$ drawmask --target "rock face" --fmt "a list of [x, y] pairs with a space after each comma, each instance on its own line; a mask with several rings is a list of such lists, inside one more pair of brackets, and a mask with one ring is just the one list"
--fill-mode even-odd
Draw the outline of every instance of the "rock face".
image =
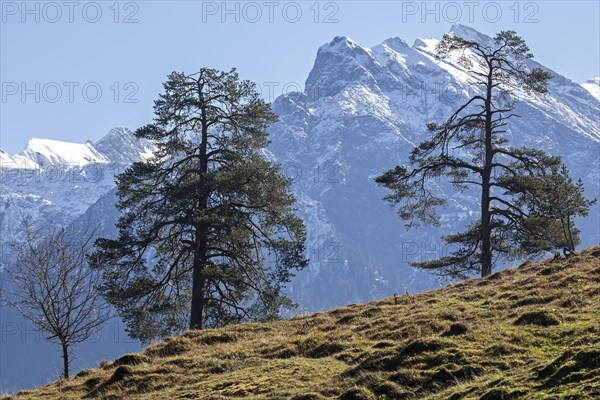
[[[407, 263], [440, 256], [449, 250], [440, 244], [440, 236], [458, 231], [477, 216], [478, 202], [476, 192], [454, 193], [446, 181], [437, 182], [438, 188], [449, 196], [449, 205], [441, 211], [442, 228], [423, 227], [407, 231], [392, 209], [381, 200], [385, 192], [374, 184], [373, 178], [386, 170], [406, 161], [413, 146], [425, 138], [427, 122], [443, 122], [456, 106], [477, 91], [463, 69], [455, 63], [436, 60], [433, 54], [437, 39], [419, 39], [411, 46], [399, 38], [391, 38], [372, 48], [362, 46], [346, 37], [337, 37], [318, 50], [314, 66], [306, 81], [304, 92], [287, 94], [276, 99], [272, 107], [281, 120], [270, 129], [272, 143], [266, 152], [282, 166], [284, 173], [294, 179], [294, 191], [299, 201], [299, 212], [307, 224], [309, 268], [299, 274], [290, 287], [290, 295], [300, 306], [300, 311], [317, 311], [400, 293], [428, 290], [440, 284], [432, 276], [409, 267]], [[114, 236], [116, 218], [114, 176], [132, 162], [150, 156], [152, 145], [138, 139], [126, 128], [115, 128], [96, 143], [74, 144], [33, 138], [21, 154], [10, 155], [0, 150], [0, 241], [4, 256], [6, 243], [18, 234], [18, 223], [24, 213], [30, 215], [40, 223], [100, 227], [98, 233], [103, 236]], [[554, 76], [547, 96], [532, 96], [515, 88], [515, 100], [520, 118], [512, 120], [508, 135], [513, 145], [535, 147], [563, 157], [573, 176], [584, 179], [588, 197], [600, 197], [600, 128], [598, 124], [599, 102], [592, 94], [598, 86], [597, 78], [581, 86], [551, 70]], [[43, 384], [43, 377], [54, 376], [53, 369], [30, 370], [39, 354], [54, 358], [54, 348], [32, 339], [12, 310], [2, 307], [1, 391]], [[86, 353], [94, 356], [78, 360], [75, 369], [92, 365], [97, 361], [133, 349], [136, 345], [125, 341], [122, 326], [114, 326]], [[599, 208], [596, 204], [587, 220], [579, 221], [584, 247], [600, 242]], [[451, 28], [455, 35], [486, 42], [491, 38], [468, 27], [458, 25]]]

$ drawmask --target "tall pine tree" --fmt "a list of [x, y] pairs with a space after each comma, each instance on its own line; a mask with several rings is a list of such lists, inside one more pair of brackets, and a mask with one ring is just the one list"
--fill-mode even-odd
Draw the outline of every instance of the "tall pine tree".
[[[549, 170], [560, 166], [560, 159], [546, 155], [543, 151], [531, 148], [510, 146], [505, 134], [510, 120], [519, 116], [514, 111], [515, 106], [511, 99], [511, 93], [518, 87], [535, 94], [546, 94], [551, 74], [538, 68], [529, 69], [526, 62], [532, 55], [524, 40], [512, 31], [504, 31], [497, 34], [491, 43], [484, 43], [446, 34], [435, 50], [439, 59], [455, 58], [469, 73], [474, 94], [458, 107], [445, 123], [429, 123], [430, 137], [412, 150], [408, 166], [398, 166], [376, 178], [376, 182], [392, 191], [385, 198], [393, 204], [399, 206], [399, 217], [409, 221], [408, 225], [421, 221], [438, 225], [438, 218], [435, 208], [446, 204], [446, 198], [430, 186], [434, 180], [442, 177], [451, 182], [456, 190], [476, 189], [480, 197], [480, 217], [463, 232], [446, 236], [444, 240], [456, 250], [436, 260], [413, 264], [418, 267], [430, 270], [441, 275], [463, 278], [477, 274], [483, 276], [491, 274], [495, 262], [502, 259], [512, 259], [524, 251], [539, 252], [539, 247], [521, 245], [539, 232], [535, 230], [541, 226], [530, 219], [526, 222], [530, 209], [537, 196], [543, 196], [539, 186]], [[556, 198], [547, 198], [551, 203], [546, 206], [559, 208], [567, 206]]]
[[290, 191], [290, 181], [283, 177], [278, 166], [269, 161], [264, 150], [268, 143], [267, 126], [277, 120], [269, 105], [260, 98], [255, 83], [240, 80], [236, 71], [224, 72], [203, 68], [196, 74], [172, 73], [164, 85], [164, 92], [154, 104], [155, 122], [136, 130], [136, 136], [155, 142], [157, 148], [152, 158], [134, 164], [118, 177], [118, 206], [122, 213], [118, 223], [119, 235], [116, 240], [102, 239], [97, 241], [98, 250], [92, 257], [95, 266], [102, 269], [104, 277], [102, 289], [108, 301], [115, 306], [126, 323], [131, 336], [145, 341], [179, 332], [185, 328], [198, 329], [234, 323], [277, 318], [281, 308], [291, 307], [293, 303], [281, 292], [295, 271], [305, 267], [304, 249], [305, 229], [303, 222], [293, 213], [295, 200]]

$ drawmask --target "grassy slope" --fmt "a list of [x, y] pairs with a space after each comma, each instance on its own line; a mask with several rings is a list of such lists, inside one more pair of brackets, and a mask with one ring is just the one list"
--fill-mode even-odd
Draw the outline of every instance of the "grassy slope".
[[248, 324], [184, 334], [150, 346], [144, 353], [128, 355], [114, 362], [105, 362], [97, 369], [83, 371], [73, 378], [19, 394], [15, 399], [224, 399], [245, 397], [256, 399], [315, 399], [330, 398], [353, 399], [509, 399], [600, 398], [600, 245], [567, 260], [541, 262], [499, 272], [485, 279], [473, 280], [422, 294], [406, 295], [267, 324]]

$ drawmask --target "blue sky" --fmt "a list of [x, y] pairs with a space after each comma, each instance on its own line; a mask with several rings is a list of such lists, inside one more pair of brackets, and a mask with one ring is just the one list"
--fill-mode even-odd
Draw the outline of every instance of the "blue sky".
[[0, 80], [2, 84], [0, 100], [0, 148], [10, 153], [20, 152], [29, 138], [38, 137], [79, 142], [99, 139], [113, 126], [135, 128], [152, 120], [152, 105], [167, 74], [174, 70], [191, 72], [203, 66], [225, 69], [235, 66], [243, 77], [258, 83], [267, 99], [280, 94], [287, 88], [302, 87], [314, 61], [318, 47], [339, 35], [349, 36], [362, 45], [373, 46], [390, 37], [399, 36], [411, 44], [416, 38], [441, 37], [453, 23], [465, 24], [491, 35], [501, 30], [513, 29], [525, 38], [538, 61], [579, 83], [600, 74], [600, 10], [598, 1], [523, 1], [472, 2], [352, 1], [323, 2], [261, 1], [254, 2], [188, 1], [115, 1], [29, 2], [1, 0], [0, 5]]

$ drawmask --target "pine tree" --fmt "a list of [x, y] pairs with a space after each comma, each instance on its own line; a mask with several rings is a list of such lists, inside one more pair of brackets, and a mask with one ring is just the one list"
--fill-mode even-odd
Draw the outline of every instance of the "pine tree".
[[269, 105], [260, 98], [255, 83], [240, 80], [236, 71], [224, 72], [203, 68], [196, 74], [172, 73], [164, 85], [164, 92], [154, 104], [155, 122], [136, 130], [136, 136], [154, 141], [158, 149], [151, 158], [134, 164], [117, 178], [119, 199], [118, 206], [122, 213], [118, 223], [119, 235], [116, 240], [102, 239], [97, 242], [99, 249], [93, 256], [94, 264], [104, 272], [103, 291], [108, 301], [115, 306], [126, 323], [131, 336], [145, 341], [179, 332], [187, 328], [200, 329], [234, 323], [278, 318], [280, 309], [294, 306], [282, 291], [294, 272], [307, 265], [304, 255], [305, 226], [294, 213], [295, 200], [289, 189], [290, 181], [283, 177], [278, 166], [269, 161], [264, 150], [268, 143], [267, 126], [277, 120]]
[[565, 256], [572, 254], [581, 242], [579, 235], [580, 231], [574, 224], [573, 217], [584, 217], [588, 215], [590, 206], [595, 203], [596, 199], [585, 199], [583, 183], [580, 178], [576, 183], [570, 176], [567, 168], [564, 164], [552, 168], [550, 173], [539, 178], [534, 193], [526, 192], [522, 193], [520, 203], [528, 208], [529, 212], [524, 223], [528, 231], [528, 235], [520, 242], [524, 253], [546, 252], [553, 251], [558, 258], [558, 250], [562, 251]]
[[546, 155], [543, 151], [525, 147], [517, 148], [510, 146], [504, 134], [510, 119], [518, 117], [514, 112], [515, 105], [511, 100], [511, 93], [518, 87], [535, 94], [545, 95], [551, 75], [547, 71], [527, 68], [526, 61], [533, 57], [524, 40], [511, 31], [497, 33], [492, 43], [481, 43], [446, 34], [436, 49], [439, 59], [455, 58], [469, 73], [475, 93], [466, 101], [442, 124], [432, 123], [428, 125], [430, 137], [412, 150], [408, 166], [398, 166], [376, 178], [376, 182], [392, 191], [384, 198], [399, 207], [398, 214], [410, 226], [420, 221], [439, 225], [435, 208], [446, 204], [446, 198], [430, 186], [433, 180], [444, 176], [459, 191], [476, 188], [480, 196], [480, 217], [463, 232], [446, 236], [445, 241], [458, 249], [439, 259], [414, 265], [440, 274], [462, 279], [477, 274], [484, 276], [491, 274], [495, 261], [514, 258], [518, 249], [527, 249], [518, 243], [529, 234], [523, 222], [527, 214], [527, 207], [519, 202], [522, 196], [533, 195], [539, 177], [560, 164], [559, 158]]

